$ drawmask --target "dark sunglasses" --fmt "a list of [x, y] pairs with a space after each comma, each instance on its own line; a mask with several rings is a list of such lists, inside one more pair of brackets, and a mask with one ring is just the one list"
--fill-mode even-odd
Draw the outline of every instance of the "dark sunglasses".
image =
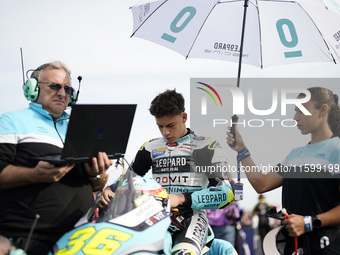
[[[51, 90], [55, 91], [59, 91], [63, 86], [61, 84], [49, 82], [39, 82], [37, 83], [45, 84], [49, 84], [48, 86]], [[72, 90], [73, 90], [71, 86], [64, 86], [65, 94], [66, 94], [70, 96], [72, 94]]]

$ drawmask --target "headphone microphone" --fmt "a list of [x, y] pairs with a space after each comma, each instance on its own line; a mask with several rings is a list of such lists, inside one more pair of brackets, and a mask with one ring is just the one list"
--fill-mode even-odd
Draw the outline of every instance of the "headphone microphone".
[[80, 89], [82, 78], [82, 76], [79, 76], [77, 77], [78, 81], [78, 88], [77, 92], [73, 92], [75, 93], [75, 96], [73, 102], [72, 106], [73, 105], [78, 101], [78, 97], [79, 95]]

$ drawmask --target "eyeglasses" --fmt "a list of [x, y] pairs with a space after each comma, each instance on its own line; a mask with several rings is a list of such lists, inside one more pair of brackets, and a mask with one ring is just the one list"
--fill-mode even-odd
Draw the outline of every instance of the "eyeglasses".
[[[61, 84], [49, 82], [39, 82], [37, 83], [45, 84], [49, 84], [48, 86], [51, 90], [55, 91], [59, 91], [63, 86]], [[72, 94], [72, 90], [73, 90], [71, 86], [64, 86], [65, 94], [66, 94], [70, 96]]]

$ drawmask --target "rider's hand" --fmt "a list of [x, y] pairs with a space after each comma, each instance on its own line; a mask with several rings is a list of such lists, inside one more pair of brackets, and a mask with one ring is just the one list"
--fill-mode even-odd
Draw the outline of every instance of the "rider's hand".
[[177, 194], [169, 194], [169, 198], [171, 207], [172, 208], [176, 207], [184, 203], [185, 202], [185, 198], [183, 194], [181, 193]]
[[99, 206], [99, 208], [104, 208], [110, 203], [111, 199], [112, 198], [113, 198], [115, 194], [112, 191], [110, 187], [106, 187], [103, 191], [101, 195], [101, 200]]

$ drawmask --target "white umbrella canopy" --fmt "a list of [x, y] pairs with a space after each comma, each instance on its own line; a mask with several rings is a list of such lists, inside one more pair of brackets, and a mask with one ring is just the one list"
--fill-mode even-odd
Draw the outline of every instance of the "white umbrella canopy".
[[[281, 0], [249, 0], [247, 9], [243, 45], [242, 63], [263, 67], [308, 62], [333, 62], [338, 63], [340, 59], [340, 14], [336, 11], [330, 9], [320, 0], [299, 0], [295, 1]], [[203, 58], [239, 62], [245, 0], [160, 0], [141, 3], [131, 7], [133, 14], [133, 35], [159, 44], [175, 51], [188, 58]]]

